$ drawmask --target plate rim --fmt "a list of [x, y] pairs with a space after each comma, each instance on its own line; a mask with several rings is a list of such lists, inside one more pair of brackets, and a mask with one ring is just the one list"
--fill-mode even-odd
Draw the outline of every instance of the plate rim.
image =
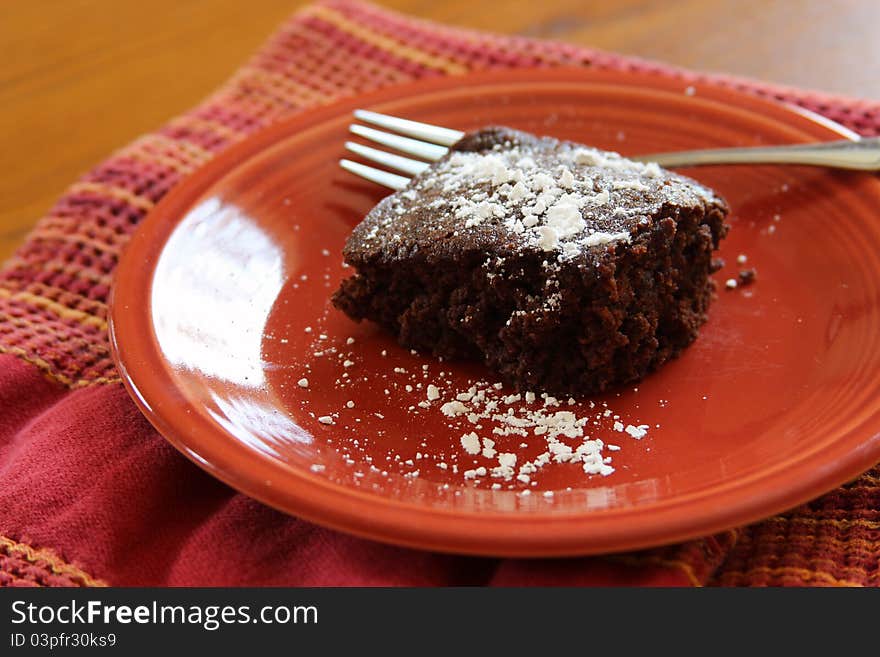
[[[168, 408], [180, 398], [137, 370], [128, 341], [122, 335], [134, 321], [117, 298], [120, 288], [151, 290], [152, 276], [141, 275], [150, 235], [166, 225], [172, 230], [183, 215], [179, 213], [235, 165], [265, 150], [296, 130], [314, 126], [353, 108], [440, 92], [465, 84], [472, 86], [512, 83], [572, 83], [607, 84], [681, 93], [689, 86], [696, 88], [695, 98], [729, 103], [738, 110], [752, 111], [789, 128], [812, 128], [812, 132], [851, 139], [855, 133], [823, 117], [789, 104], [771, 101], [726, 87], [639, 72], [565, 68], [538, 68], [474, 73], [464, 76], [444, 77], [387, 87], [367, 94], [348, 96], [279, 121], [230, 146], [176, 185], [141, 221], [122, 253], [115, 272], [109, 299], [108, 332], [111, 354], [128, 394], [161, 436], [202, 469], [241, 492], [283, 512], [348, 533], [393, 544], [445, 552], [491, 556], [571, 556], [637, 549], [700, 537], [759, 520], [813, 499], [864, 472], [880, 460], [880, 407], [855, 431], [868, 433], [864, 426], [874, 419], [873, 433], [829, 466], [814, 468], [812, 475], [790, 483], [791, 471], [802, 461], [755, 473], [744, 481], [734, 482], [714, 497], [716, 510], [683, 517], [680, 508], [701, 497], [700, 491], [637, 507], [641, 521], [636, 529], [621, 530], [619, 516], [633, 517], [633, 507], [592, 510], [574, 514], [542, 514], [480, 513], [466, 516], [459, 510], [433, 508], [370, 494], [291, 466], [232, 441], [224, 448], [212, 451], [210, 438], [202, 440], [201, 429], [214, 436], [218, 430], [196, 414], [202, 425], [190, 432], [177, 427]], [[298, 494], [265, 484], [266, 478], [230, 464], [229, 446], [263, 473], [284, 471], [299, 480]], [[459, 527], [454, 532], [417, 520], [429, 517], [454, 518]], [[524, 522], [534, 529], [549, 524], [554, 530], [549, 538], [541, 538], [541, 531], [522, 533]], [[767, 496], [768, 487], [787, 472], [788, 485]], [[148, 303], [142, 313], [150, 317]]]

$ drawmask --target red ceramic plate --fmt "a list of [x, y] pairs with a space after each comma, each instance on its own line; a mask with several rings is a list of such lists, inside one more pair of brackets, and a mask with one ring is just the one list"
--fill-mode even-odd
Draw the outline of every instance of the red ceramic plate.
[[[338, 169], [352, 109], [363, 107], [461, 129], [500, 123], [632, 154], [667, 150], [840, 139], [842, 129], [783, 105], [766, 103], [735, 92], [626, 73], [540, 70], [433, 80], [340, 102], [281, 123], [227, 151], [175, 189], [149, 216], [132, 240], [117, 272], [110, 331], [119, 370], [138, 406], [169, 441], [200, 466], [244, 493], [291, 514], [342, 530], [393, 543], [461, 553], [534, 556], [598, 553], [673, 542], [753, 521], [809, 500], [861, 473], [880, 459], [880, 183], [871, 175], [792, 167], [716, 167], [686, 172], [722, 193], [732, 205], [731, 230], [721, 251], [728, 264], [716, 277], [722, 282], [736, 274], [739, 253], [758, 271], [758, 281], [749, 287], [720, 291], [697, 343], [638, 386], [561, 408], [592, 416], [589, 433], [621, 447], [611, 455], [614, 474], [587, 476], [578, 464], [549, 464], [527, 482], [464, 478], [463, 471], [493, 464], [463, 451], [460, 438], [468, 423], [444, 417], [437, 402], [419, 407], [433, 381], [448, 395], [489, 374], [476, 365], [442, 363], [404, 350], [368, 324], [354, 324], [331, 306], [328, 298], [346, 272], [339, 255], [347, 234], [384, 192]], [[530, 458], [543, 449], [541, 438], [498, 437], [496, 448]], [[613, 429], [614, 414], [624, 422], [650, 426], [642, 441]]]

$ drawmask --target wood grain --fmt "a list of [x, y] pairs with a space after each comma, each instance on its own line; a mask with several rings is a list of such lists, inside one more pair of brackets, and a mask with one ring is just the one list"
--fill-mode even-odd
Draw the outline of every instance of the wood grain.
[[[198, 102], [229, 75], [299, 3], [288, 0], [151, 0], [143, 3], [106, 0], [45, 0], [7, 3], [0, 26], [0, 144], [0, 260], [8, 256], [30, 228], [74, 178], [117, 148]], [[513, 0], [504, 3], [467, 0], [388, 0], [385, 5], [417, 16], [473, 28], [562, 40], [662, 60], [695, 69], [721, 71], [846, 94], [880, 98], [880, 43], [875, 34], [880, 21], [880, 4], [874, 0], [592, 0]]]

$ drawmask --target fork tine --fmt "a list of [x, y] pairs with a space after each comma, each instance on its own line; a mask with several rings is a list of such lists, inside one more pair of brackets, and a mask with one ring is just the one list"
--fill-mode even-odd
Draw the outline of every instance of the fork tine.
[[361, 164], [345, 159], [340, 159], [340, 166], [344, 169], [354, 174], [372, 182], [388, 187], [395, 190], [401, 190], [409, 183], [409, 179], [405, 177]]
[[433, 161], [438, 160], [446, 154], [448, 149], [441, 146], [384, 132], [352, 123], [349, 128], [352, 133], [410, 155]]
[[354, 111], [354, 116], [361, 121], [389, 129], [401, 134], [418, 139], [445, 146], [451, 146], [464, 136], [463, 132], [425, 123], [408, 120], [367, 110], [358, 109]]
[[373, 148], [354, 142], [349, 141], [344, 145], [347, 149], [371, 161], [384, 165], [411, 175], [415, 175], [423, 171], [430, 166], [428, 163], [404, 157]]

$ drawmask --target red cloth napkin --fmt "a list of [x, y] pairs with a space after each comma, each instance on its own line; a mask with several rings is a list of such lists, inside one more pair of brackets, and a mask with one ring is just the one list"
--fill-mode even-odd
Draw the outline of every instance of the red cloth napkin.
[[414, 79], [495, 67], [576, 65], [641, 71], [728, 86], [798, 104], [828, 116], [865, 135], [880, 134], [880, 103], [847, 99], [720, 76], [699, 76], [663, 65], [562, 44], [468, 32], [402, 17], [366, 4], [337, 0], [311, 6], [295, 14], [231, 80], [201, 105], [119, 151], [72, 186], [0, 273], [0, 585], [523, 585], [880, 584], [880, 468], [804, 507], [752, 526], [675, 546], [609, 557], [557, 560], [502, 560], [449, 556], [391, 547], [341, 534], [273, 511], [212, 479], [171, 448], [137, 411], [123, 389], [109, 356], [106, 325], [108, 290], [120, 251], [139, 221], [170, 188], [220, 150], [278, 119], [339, 97]]

